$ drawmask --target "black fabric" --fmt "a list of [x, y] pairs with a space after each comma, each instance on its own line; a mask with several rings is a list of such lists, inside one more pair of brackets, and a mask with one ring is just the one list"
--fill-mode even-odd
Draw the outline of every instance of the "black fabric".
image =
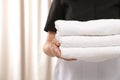
[[55, 20], [61, 20], [59, 19], [66, 20], [74, 20], [85, 21], [99, 19], [112, 19], [112, 18], [116, 19], [120, 19], [120, 0], [53, 0], [53, 1], [50, 8], [46, 23], [44, 29], [44, 31], [49, 32], [47, 31], [51, 31], [56, 32], [57, 31], [55, 27], [55, 23], [54, 25]]

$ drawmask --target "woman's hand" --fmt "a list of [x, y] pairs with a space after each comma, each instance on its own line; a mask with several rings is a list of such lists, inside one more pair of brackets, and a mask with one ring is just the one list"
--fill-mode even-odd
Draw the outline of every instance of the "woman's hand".
[[[55, 56], [62, 59], [69, 61], [75, 60], [77, 59], [71, 58], [72, 59], [62, 58], [61, 56], [61, 52], [59, 48], [60, 44], [60, 42], [56, 39], [55, 38], [55, 33], [49, 33], [50, 35], [49, 34], [48, 38], [45, 43], [43, 47], [43, 50], [48, 56], [55, 57]], [[51, 39], [51, 37], [52, 37], [52, 38]]]
[[54, 40], [55, 42], [54, 38], [52, 41], [46, 41], [43, 47], [43, 50], [48, 56], [55, 57], [55, 56], [60, 57], [61, 53], [60, 55], [60, 51], [58, 47], [60, 46], [60, 43], [55, 43]]

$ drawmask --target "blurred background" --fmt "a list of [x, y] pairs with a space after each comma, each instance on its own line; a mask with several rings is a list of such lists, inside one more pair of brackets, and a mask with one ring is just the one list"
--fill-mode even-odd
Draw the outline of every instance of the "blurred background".
[[42, 50], [42, 47], [46, 39], [47, 34], [43, 29], [45, 25], [48, 14], [51, 4], [52, 0], [0, 0], [0, 80], [53, 80], [53, 75], [54, 69], [56, 62], [57, 59], [55, 58], [51, 58], [45, 55]]

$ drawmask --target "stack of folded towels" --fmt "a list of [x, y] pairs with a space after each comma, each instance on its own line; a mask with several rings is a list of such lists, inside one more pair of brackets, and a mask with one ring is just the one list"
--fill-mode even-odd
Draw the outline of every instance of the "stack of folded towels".
[[112, 59], [115, 58], [120, 58], [120, 19], [100, 19], [96, 20], [83, 21], [69, 20], [56, 20], [55, 22], [55, 26], [57, 30], [56, 37], [56, 38], [61, 44], [61, 46], [59, 47], [61, 51], [61, 57], [68, 58], [75, 58], [79, 60], [87, 61], [92, 62], [99, 62]]

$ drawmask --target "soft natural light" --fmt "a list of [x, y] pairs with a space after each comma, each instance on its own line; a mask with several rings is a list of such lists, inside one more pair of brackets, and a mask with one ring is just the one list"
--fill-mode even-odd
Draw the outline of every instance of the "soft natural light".
[[[1, 57], [2, 59], [1, 52], [1, 46], [2, 48], [1, 44], [2, 32], [2, 0], [0, 0], [0, 65], [1, 65], [2, 65], [2, 64]], [[1, 66], [0, 66], [0, 75], [3, 75], [2, 74], [1, 71]], [[0, 77], [0, 80], [1, 80], [1, 76]]]
[[[53, 76], [53, 73], [55, 65], [57, 58], [51, 58], [46, 55], [43, 51], [43, 44], [45, 43], [47, 36], [47, 32], [44, 31], [44, 29], [48, 14], [51, 0], [39, 0], [41, 1], [35, 0], [0, 0], [0, 80], [49, 80], [47, 79], [52, 80]], [[45, 76], [49, 76], [48, 78]]]
[[[34, 79], [36, 80], [38, 79], [38, 75], [36, 74], [40, 71], [36, 70], [38, 69], [38, 62], [37, 64], [38, 56], [38, 45], [37, 47], [38, 43], [37, 44], [38, 40], [38, 5], [37, 0], [24, 0], [24, 8], [25, 22], [25, 43], [26, 53], [29, 53], [27, 54], [26, 55], [26, 60], [25, 58], [26, 63], [29, 63], [31, 64], [29, 65], [26, 64], [26, 76], [31, 76], [31, 78], [33, 78], [32, 76], [34, 76]], [[30, 69], [31, 69], [29, 66], [30, 66], [34, 67], [32, 69], [31, 72], [32, 70], [32, 74], [27, 74], [30, 73]], [[32, 56], [31, 62], [28, 57], [29, 57], [31, 58]], [[28, 79], [30, 78], [26, 78], [26, 80]]]
[[9, 12], [8, 17], [8, 34], [9, 32], [8, 36], [9, 42], [8, 41], [9, 45], [8, 43], [9, 47], [9, 63], [10, 61], [9, 69], [10, 67], [9, 71], [10, 73], [13, 72], [13, 75], [11, 74], [10, 76], [15, 76], [13, 80], [19, 80], [20, 78], [19, 74], [20, 76], [20, 62], [19, 64], [20, 60], [20, 37], [17, 35], [20, 35], [20, 3], [19, 5], [20, 1], [18, 0], [8, 0], [8, 7], [7, 5], [8, 9], [8, 14]]

